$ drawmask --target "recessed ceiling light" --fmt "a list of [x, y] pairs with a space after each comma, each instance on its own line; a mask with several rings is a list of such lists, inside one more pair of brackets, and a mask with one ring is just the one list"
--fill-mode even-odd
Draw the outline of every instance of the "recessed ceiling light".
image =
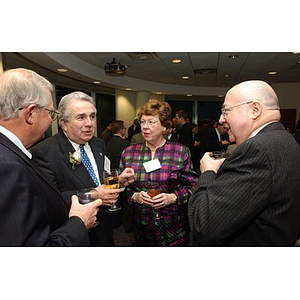
[[276, 75], [278, 73], [275, 71], [271, 71], [267, 73], [270, 75]]
[[176, 64], [181, 63], [181, 59], [174, 59], [173, 58], [172, 63]]
[[133, 89], [131, 88], [125, 88], [126, 91], [131, 91]]
[[192, 94], [188, 94], [185, 96], [190, 97], [192, 96]]
[[185, 80], [189, 79], [189, 76], [182, 76], [182, 79]]
[[94, 84], [100, 84], [102, 82], [100, 81], [93, 81]]
[[57, 68], [57, 71], [63, 73], [67, 72], [68, 70], [64, 68]]

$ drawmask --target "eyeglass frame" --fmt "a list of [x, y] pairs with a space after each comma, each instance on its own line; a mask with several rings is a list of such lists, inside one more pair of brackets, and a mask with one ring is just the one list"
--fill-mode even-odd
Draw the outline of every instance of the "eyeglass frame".
[[140, 120], [139, 122], [141, 126], [143, 126], [147, 124], [151, 127], [158, 122], [159, 122], [159, 120], [153, 121], [154, 120], [147, 121], [149, 120]]
[[[49, 110], [51, 109], [43, 108], [43, 109], [37, 106], [36, 107], [41, 110], [46, 110], [50, 112], [50, 116], [53, 122], [54, 121], [57, 119], [57, 118], [59, 114], [60, 113], [56, 110]], [[19, 110], [23, 110], [25, 108], [29, 106], [27, 106], [19, 108]]]
[[54, 121], [57, 119], [57, 118], [59, 114], [59, 112], [55, 110], [51, 110], [46, 108], [43, 110], [46, 110], [50, 112], [50, 116], [53, 122]]
[[232, 110], [233, 108], [244, 105], [253, 103], [255, 101], [249, 101], [236, 105], [226, 108], [224, 106], [221, 110], [221, 112], [222, 116], [226, 116], [228, 112]]

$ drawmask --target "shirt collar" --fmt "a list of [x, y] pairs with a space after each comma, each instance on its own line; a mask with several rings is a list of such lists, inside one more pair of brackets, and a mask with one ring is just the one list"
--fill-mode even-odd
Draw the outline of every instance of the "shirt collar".
[[[81, 145], [69, 139], [69, 137], [64, 133], [68, 140], [69, 140], [75, 151], [80, 152], [79, 146]], [[85, 143], [87, 144], [84, 144], [85, 149], [91, 150], [90, 149], [89, 143]]]
[[0, 132], [4, 135], [20, 149], [25, 155], [31, 159], [32, 158], [32, 154], [26, 149], [20, 139], [14, 134], [10, 131], [4, 127], [0, 125]]
[[248, 138], [249, 139], [252, 137], [256, 136], [263, 128], [272, 123], [276, 122], [277, 121], [271, 121], [261, 126], [252, 132]]

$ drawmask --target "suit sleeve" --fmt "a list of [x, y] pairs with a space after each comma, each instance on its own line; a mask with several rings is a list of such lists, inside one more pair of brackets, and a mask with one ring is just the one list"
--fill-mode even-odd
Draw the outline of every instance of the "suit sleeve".
[[272, 171], [265, 151], [262, 151], [258, 145], [247, 145], [226, 160], [217, 175], [214, 171], [206, 171], [200, 177], [192, 196], [189, 201], [188, 213], [191, 230], [199, 245], [209, 246], [221, 244], [227, 238], [232, 235], [244, 226], [262, 210], [269, 198], [268, 191], [271, 187], [272, 183]]

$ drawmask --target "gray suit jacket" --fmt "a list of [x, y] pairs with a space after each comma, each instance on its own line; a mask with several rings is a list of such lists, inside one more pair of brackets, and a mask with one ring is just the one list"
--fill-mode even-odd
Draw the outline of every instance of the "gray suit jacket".
[[237, 147], [224, 162], [217, 174], [212, 171], [204, 172], [200, 177], [189, 203], [188, 208], [189, 221], [194, 238], [195, 245], [213, 246], [217, 245], [224, 246], [293, 246], [299, 236], [300, 228], [300, 155], [299, 147], [292, 136], [278, 121], [270, 124], [261, 130], [256, 136], [249, 139]]
[[[31, 151], [34, 160], [49, 181], [53, 183], [62, 194], [66, 201], [70, 204], [71, 195], [76, 194], [77, 191], [88, 187], [95, 187], [94, 183], [83, 164], [75, 165], [73, 169], [68, 156], [75, 151], [73, 147], [63, 132], [59, 131], [57, 134], [42, 141], [35, 146]], [[100, 206], [97, 218], [100, 222], [98, 226], [89, 230], [91, 246], [113, 246], [113, 217], [106, 207]], [[89, 143], [98, 167], [101, 182], [103, 182], [103, 178], [104, 160], [106, 152], [104, 141], [99, 138], [93, 137]]]

